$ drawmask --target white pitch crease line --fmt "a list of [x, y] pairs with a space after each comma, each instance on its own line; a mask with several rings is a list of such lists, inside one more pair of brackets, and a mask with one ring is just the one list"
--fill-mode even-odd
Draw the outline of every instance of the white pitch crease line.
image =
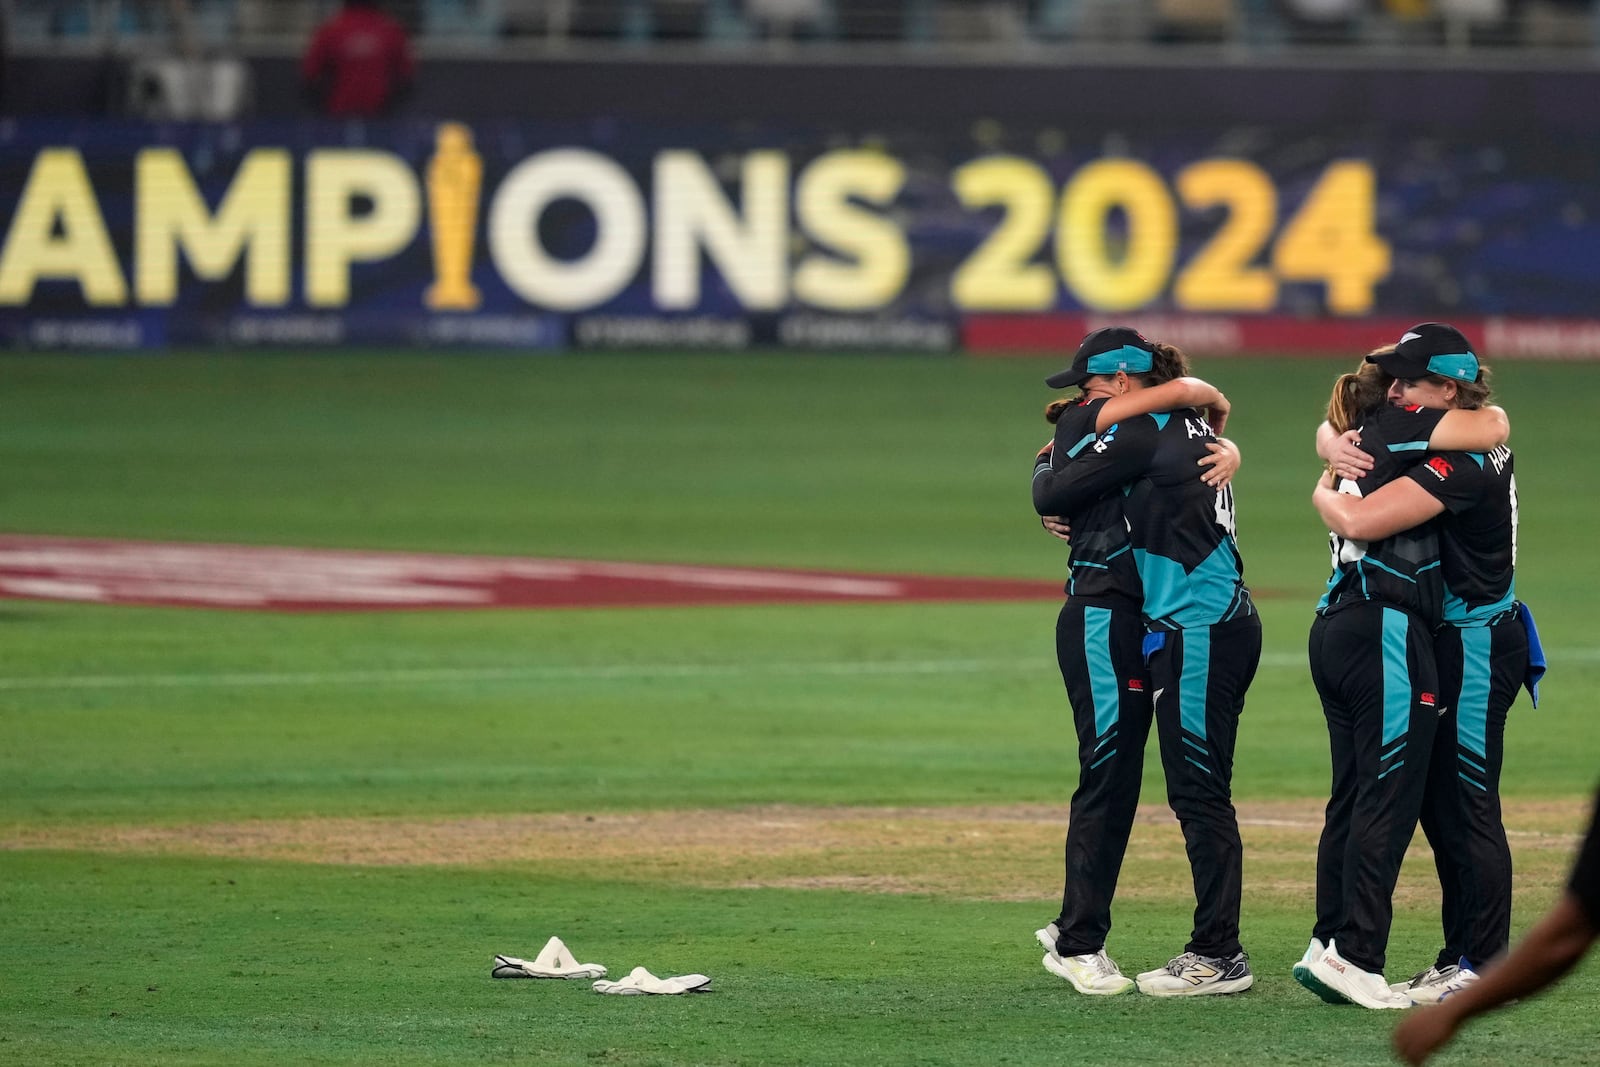
[[458, 682], [607, 680], [637, 678], [682, 678], [775, 675], [916, 675], [977, 673], [994, 670], [1023, 670], [1038, 666], [1034, 661], [939, 660], [935, 661], [869, 661], [805, 663], [612, 665], [514, 668], [419, 668], [308, 672], [233, 672], [156, 675], [97, 675], [73, 677], [0, 678], [0, 691], [137, 688], [317, 686], [321, 685], [454, 683]]
[[[1048, 657], [993, 660], [978, 659], [744, 663], [740, 664], [624, 664], [529, 667], [375, 668], [310, 672], [201, 672], [189, 674], [86, 675], [74, 677], [0, 677], [0, 692], [135, 688], [276, 687], [384, 684], [395, 685], [442, 683], [600, 681], [640, 678], [702, 678], [760, 676], [901, 676], [1044, 671], [1050, 664]], [[1554, 664], [1600, 662], [1600, 648], [1548, 650], [1548, 658]], [[1303, 653], [1263, 654], [1261, 666], [1268, 669], [1303, 668], [1307, 664]]]

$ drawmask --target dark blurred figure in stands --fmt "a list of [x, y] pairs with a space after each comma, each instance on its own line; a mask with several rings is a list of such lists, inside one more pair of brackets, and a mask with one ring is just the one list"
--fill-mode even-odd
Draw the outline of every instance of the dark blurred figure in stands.
[[378, 117], [391, 112], [410, 90], [414, 73], [414, 63], [405, 26], [379, 8], [378, 0], [343, 0], [342, 8], [317, 28], [303, 57], [302, 78], [306, 91], [321, 113], [334, 117]]

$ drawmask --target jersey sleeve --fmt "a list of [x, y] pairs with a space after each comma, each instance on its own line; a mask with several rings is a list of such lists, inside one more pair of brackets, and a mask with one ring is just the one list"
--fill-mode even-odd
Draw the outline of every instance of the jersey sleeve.
[[1481, 466], [1465, 452], [1442, 452], [1429, 455], [1427, 459], [1409, 468], [1404, 474], [1442, 503], [1449, 513], [1458, 514], [1469, 509], [1482, 499], [1485, 484]]
[[1600, 797], [1597, 797], [1595, 811], [1570, 875], [1567, 888], [1576, 898], [1593, 927], [1600, 928], [1600, 829], [1597, 825], [1597, 817], [1600, 813]]
[[[1033, 483], [1033, 498], [1037, 514], [1069, 516], [1113, 490], [1145, 473], [1155, 450], [1158, 427], [1149, 416], [1138, 416], [1132, 420], [1114, 425], [1098, 436], [1076, 442], [1062, 455], [1060, 442], [1048, 468], [1042, 465], [1036, 470]], [[1094, 409], [1089, 416], [1091, 429], [1098, 410], [1094, 405], [1086, 405]]]
[[1099, 412], [1106, 402], [1106, 398], [1098, 398], [1088, 403], [1076, 405], [1063, 412], [1056, 425], [1055, 436], [1055, 448], [1061, 450], [1059, 464], [1065, 462], [1091, 445], [1097, 435], [1095, 427]]

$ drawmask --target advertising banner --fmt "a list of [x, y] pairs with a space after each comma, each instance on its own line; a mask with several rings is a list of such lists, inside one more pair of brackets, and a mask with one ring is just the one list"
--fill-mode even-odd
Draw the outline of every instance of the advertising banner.
[[487, 346], [510, 349], [791, 347], [824, 349], [1000, 352], [1071, 347], [1087, 328], [1127, 321], [1200, 352], [1356, 350], [1395, 335], [1393, 326], [1437, 317], [1498, 334], [1512, 353], [1600, 357], [1600, 327], [1591, 321], [1600, 291], [1600, 141], [1556, 143], [1485, 130], [1481, 139], [1438, 140], [1368, 128], [1306, 132], [1290, 126], [1151, 129], [1076, 137], [1066, 127], [938, 126], [849, 135], [796, 125], [619, 122], [414, 121], [374, 124], [279, 121], [182, 125], [36, 119], [0, 125], [0, 336], [12, 348], [129, 348], [175, 346]]

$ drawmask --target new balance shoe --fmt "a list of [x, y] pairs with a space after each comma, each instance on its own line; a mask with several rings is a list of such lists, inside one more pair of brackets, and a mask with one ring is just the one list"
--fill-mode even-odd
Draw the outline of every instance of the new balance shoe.
[[1405, 981], [1389, 984], [1392, 991], [1409, 995], [1412, 990], [1444, 981], [1454, 976], [1458, 969], [1458, 965], [1446, 965], [1442, 968], [1436, 963]]
[[1478, 980], [1478, 974], [1463, 956], [1457, 964], [1450, 964], [1440, 967], [1436, 964], [1414, 976], [1409, 982], [1391, 984], [1391, 990], [1408, 996], [1415, 1005], [1434, 1004]]
[[1330, 940], [1322, 954], [1310, 964], [1308, 986], [1331, 1003], [1340, 1002], [1327, 994], [1335, 994], [1342, 1000], [1372, 1009], [1404, 1009], [1411, 1007], [1411, 999], [1407, 994], [1394, 991], [1381, 974], [1364, 970], [1343, 957], [1338, 951], [1334, 940]]
[[1314, 993], [1326, 1002], [1340, 1004], [1350, 1002], [1346, 997], [1320, 982], [1312, 971], [1312, 965], [1325, 951], [1326, 947], [1319, 939], [1312, 937], [1305, 952], [1299, 961], [1292, 967], [1291, 972], [1295, 981]]
[[1227, 994], [1245, 991], [1253, 985], [1253, 977], [1246, 954], [1242, 951], [1230, 958], [1217, 958], [1186, 952], [1170, 960], [1166, 966], [1139, 974], [1137, 980], [1138, 989], [1147, 995], [1167, 997]]
[[1109, 959], [1103, 948], [1094, 953], [1062, 957], [1053, 951], [1045, 955], [1042, 961], [1045, 969], [1070, 982], [1077, 991], [1086, 995], [1115, 995], [1130, 992], [1134, 987], [1134, 982], [1123, 974], [1115, 962]]

